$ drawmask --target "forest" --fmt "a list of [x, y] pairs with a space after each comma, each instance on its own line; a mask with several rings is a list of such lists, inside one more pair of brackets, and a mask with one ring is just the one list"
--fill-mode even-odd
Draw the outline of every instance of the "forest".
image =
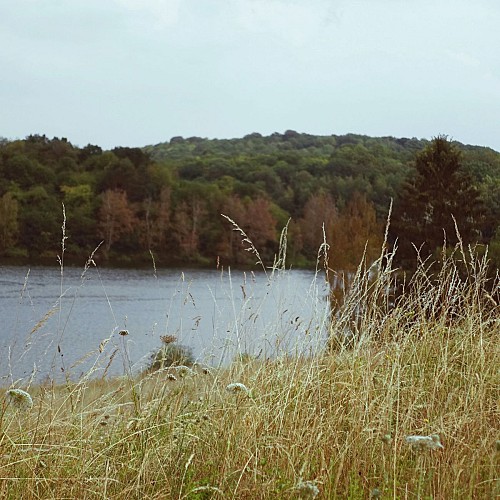
[[233, 220], [256, 246], [265, 264], [271, 264], [278, 249], [281, 231], [288, 223], [287, 262], [295, 267], [314, 267], [324, 235], [330, 247], [329, 264], [335, 269], [353, 269], [365, 250], [369, 260], [379, 255], [391, 200], [393, 204], [389, 240], [398, 246], [399, 265], [409, 268], [418, 250], [424, 257], [438, 255], [445, 240], [451, 247], [457, 242], [456, 225], [465, 244], [487, 246], [493, 265], [500, 267], [500, 154], [489, 148], [461, 144], [441, 135], [430, 140], [352, 135], [315, 136], [290, 130], [266, 136], [254, 133], [241, 138], [225, 140], [175, 137], [164, 143], [139, 148], [119, 147], [106, 151], [95, 145], [76, 147], [64, 138], [31, 135], [22, 140], [0, 139], [0, 263], [56, 264], [61, 251], [63, 220], [66, 261], [82, 264], [99, 245], [94, 258], [107, 265], [139, 266], [151, 264], [152, 255], [157, 266], [195, 265], [200, 266], [251, 266], [256, 256], [247, 251], [242, 236], [222, 214]]

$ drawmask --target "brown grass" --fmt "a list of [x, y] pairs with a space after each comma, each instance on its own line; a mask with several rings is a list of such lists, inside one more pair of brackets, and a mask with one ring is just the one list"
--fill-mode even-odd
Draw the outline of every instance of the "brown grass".
[[[366, 499], [378, 488], [382, 498], [487, 499], [499, 496], [500, 453], [498, 449], [500, 413], [500, 327], [497, 282], [489, 282], [486, 277], [486, 260], [464, 255], [460, 265], [455, 257], [446, 259], [439, 272], [432, 274], [425, 262], [397, 297], [389, 300], [387, 292], [395, 274], [388, 265], [379, 266], [377, 279], [371, 279], [362, 267], [332, 321], [330, 351], [309, 358], [284, 356], [263, 362], [243, 355], [228, 367], [169, 380], [166, 371], [108, 381], [85, 380], [60, 386], [31, 387], [35, 407], [25, 413], [3, 405], [0, 415], [0, 498], [175, 498], [182, 499], [229, 498], [254, 499], [305, 498], [297, 487], [301, 481], [312, 481], [319, 490], [318, 499]], [[439, 434], [444, 450], [414, 452], [405, 441], [405, 436]], [[226, 392], [227, 384], [243, 382], [251, 394]], [[346, 328], [351, 332], [349, 346], [344, 342]]]

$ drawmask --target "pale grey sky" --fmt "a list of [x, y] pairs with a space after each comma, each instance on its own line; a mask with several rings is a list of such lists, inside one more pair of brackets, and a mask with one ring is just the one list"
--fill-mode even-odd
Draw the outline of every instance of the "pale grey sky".
[[500, 2], [495, 0], [0, 0], [0, 136], [13, 139], [36, 133], [67, 138], [76, 145], [96, 144], [107, 149], [116, 146], [141, 146], [165, 141], [176, 135], [227, 138], [258, 132], [265, 135], [290, 129], [313, 134], [342, 134], [351, 132], [376, 136], [425, 137], [446, 134], [461, 142], [489, 146], [500, 152]]

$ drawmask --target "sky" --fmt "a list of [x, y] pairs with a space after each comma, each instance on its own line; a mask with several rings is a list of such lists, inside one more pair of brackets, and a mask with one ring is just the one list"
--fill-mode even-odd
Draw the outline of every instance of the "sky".
[[33, 134], [62, 137], [81, 147], [92, 143], [107, 149], [119, 146], [139, 147], [166, 141], [174, 136], [220, 138], [240, 137], [256, 131], [264, 135], [288, 130], [321, 135], [355, 133], [377, 136], [430, 138], [442, 133], [460, 142], [500, 149], [500, 2], [496, 0], [29, 0], [0, 0], [0, 137], [14, 139]]

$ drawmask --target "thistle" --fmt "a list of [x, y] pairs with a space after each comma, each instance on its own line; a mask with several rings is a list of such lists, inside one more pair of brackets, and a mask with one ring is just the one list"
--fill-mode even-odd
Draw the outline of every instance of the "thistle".
[[427, 449], [431, 450], [440, 449], [444, 448], [440, 441], [440, 435], [434, 434], [429, 436], [425, 436], [415, 435], [406, 437], [405, 440], [413, 449], [420, 451]]
[[29, 393], [20, 389], [11, 389], [6, 392], [6, 399], [8, 404], [10, 404], [18, 409], [30, 410], [33, 406], [33, 402], [32, 398]]
[[248, 395], [250, 395], [250, 391], [249, 390], [244, 384], [240, 383], [230, 383], [226, 388], [227, 391], [233, 393], [244, 393]]

